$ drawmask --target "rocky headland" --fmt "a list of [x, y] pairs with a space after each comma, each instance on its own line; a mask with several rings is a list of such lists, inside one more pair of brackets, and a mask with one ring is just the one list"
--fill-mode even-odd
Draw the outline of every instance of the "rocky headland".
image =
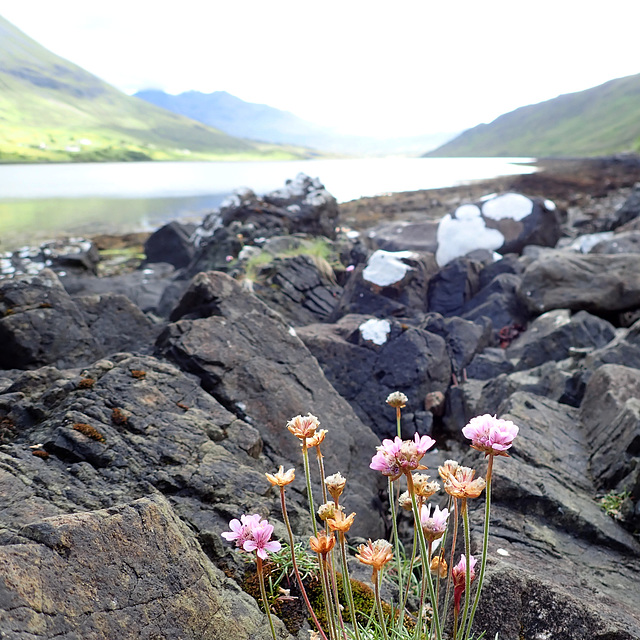
[[[349, 541], [390, 536], [384, 478], [368, 467], [381, 439], [395, 434], [395, 412], [384, 401], [396, 389], [410, 398], [403, 415], [403, 436], [430, 435], [439, 443], [423, 459], [432, 470], [451, 457], [484, 473], [483, 458], [468, 447], [460, 431], [472, 416], [489, 413], [514, 421], [521, 429], [510, 456], [495, 467], [489, 569], [474, 629], [501, 640], [640, 640], [640, 179], [640, 158], [622, 157], [542, 162], [540, 172], [451, 188], [370, 198], [339, 205], [317, 180], [299, 176], [266, 197], [243, 190], [195, 226], [172, 222], [144, 240], [144, 261], [136, 268], [105, 269], [96, 241], [59, 242], [1, 258], [0, 275], [0, 637], [15, 640], [131, 638], [214, 640], [271, 638], [266, 618], [246, 587], [247, 564], [220, 535], [241, 513], [259, 513], [276, 525], [276, 535], [284, 541], [278, 494], [263, 476], [280, 466], [301, 468], [300, 446], [284, 426], [294, 415], [312, 413], [328, 431], [323, 461], [328, 475], [339, 471], [348, 479], [345, 508], [358, 514]], [[300, 540], [308, 540], [304, 476], [301, 472], [288, 490], [291, 522]], [[303, 617], [278, 608], [280, 637], [309, 638]], [[481, 546], [481, 498], [472, 511], [472, 547]]]

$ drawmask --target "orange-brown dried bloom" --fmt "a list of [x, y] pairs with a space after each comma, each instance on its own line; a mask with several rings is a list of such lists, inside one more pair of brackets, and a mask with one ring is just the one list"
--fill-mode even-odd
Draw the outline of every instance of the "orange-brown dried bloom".
[[332, 534], [327, 535], [326, 531], [322, 530], [318, 532], [317, 537], [313, 536], [309, 540], [311, 548], [314, 552], [319, 553], [326, 557], [326, 555], [332, 550], [335, 545], [335, 536]]
[[301, 440], [305, 441], [313, 436], [319, 426], [319, 420], [311, 414], [303, 417], [299, 415], [295, 417], [287, 423], [287, 429], [295, 436]]
[[352, 525], [356, 514], [357, 513], [353, 512], [347, 517], [341, 510], [337, 510], [332, 518], [328, 518], [326, 521], [332, 531], [339, 531], [343, 533], [348, 532]]
[[315, 447], [321, 444], [324, 440], [328, 431], [325, 429], [320, 429], [311, 437], [307, 439], [306, 443], [307, 447], [312, 448], [310, 447]]
[[346, 483], [346, 480], [339, 472], [325, 478], [325, 485], [328, 491], [335, 501], [337, 502], [345, 487]]
[[430, 564], [430, 572], [437, 574], [439, 578], [444, 579], [447, 574], [448, 566], [446, 560], [440, 555], [433, 557]]
[[275, 474], [264, 473], [270, 483], [275, 486], [283, 487], [291, 483], [295, 478], [295, 469], [293, 468], [289, 469], [288, 471], [284, 472], [284, 466], [280, 465], [278, 472]]
[[361, 563], [369, 565], [373, 567], [374, 571], [379, 571], [388, 562], [393, 558], [392, 545], [387, 541], [383, 539], [379, 539], [373, 542], [369, 539], [367, 543], [359, 545], [356, 557]]
[[456, 469], [460, 466], [458, 462], [454, 460], [446, 460], [438, 469], [439, 474], [443, 481], [446, 481], [450, 476], [455, 475]]
[[146, 371], [142, 370], [135, 370], [135, 369], [130, 372], [132, 377], [137, 379], [141, 379], [146, 377]]
[[444, 483], [444, 489], [450, 495], [456, 498], [475, 498], [479, 496], [485, 488], [486, 484], [485, 480], [482, 478], [473, 479], [476, 471], [468, 467], [458, 466], [454, 474], [450, 474]]

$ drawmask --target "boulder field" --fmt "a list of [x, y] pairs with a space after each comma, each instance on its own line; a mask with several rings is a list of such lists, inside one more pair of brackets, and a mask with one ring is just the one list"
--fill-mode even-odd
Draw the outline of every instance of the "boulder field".
[[[271, 633], [257, 602], [241, 588], [247, 563], [220, 535], [240, 514], [259, 513], [275, 525], [275, 537], [285, 539], [278, 494], [263, 475], [283, 465], [298, 472], [286, 493], [294, 532], [304, 542], [310, 533], [300, 447], [285, 425], [293, 416], [313, 413], [328, 432], [323, 448], [325, 471], [347, 477], [344, 507], [357, 513], [349, 543], [389, 536], [391, 527], [385, 501], [386, 479], [368, 467], [381, 439], [395, 435], [395, 410], [384, 403], [389, 393], [401, 390], [409, 399], [402, 418], [403, 436], [431, 435], [438, 443], [423, 459], [432, 471], [448, 458], [486, 472], [486, 463], [460, 433], [470, 418], [487, 413], [514, 421], [521, 429], [508, 458], [495, 461], [488, 575], [473, 629], [501, 640], [640, 640], [640, 183], [640, 160], [628, 156], [548, 166], [540, 173], [452, 189], [368, 199], [340, 206], [318, 180], [300, 175], [276, 192], [261, 196], [244, 189], [194, 227], [172, 222], [147, 239], [146, 260], [138, 270], [101, 278], [95, 245], [84, 240], [47, 246], [1, 258], [0, 275], [0, 637], [9, 640], [179, 639], [214, 640], [270, 639]], [[472, 550], [481, 547], [482, 497], [471, 504]], [[309, 638], [304, 625], [296, 630], [275, 619], [280, 638]]]

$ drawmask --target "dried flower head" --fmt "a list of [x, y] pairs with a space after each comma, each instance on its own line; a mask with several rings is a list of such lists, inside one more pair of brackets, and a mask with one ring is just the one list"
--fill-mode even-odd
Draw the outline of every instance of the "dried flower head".
[[460, 466], [458, 462], [454, 460], [446, 460], [438, 469], [439, 474], [443, 481], [445, 481], [455, 474], [456, 470]]
[[421, 526], [426, 540], [432, 542], [442, 537], [446, 531], [448, 521], [449, 513], [446, 508], [442, 510], [436, 505], [432, 515], [431, 512], [431, 505], [423, 506], [421, 506], [420, 515]]
[[339, 531], [343, 533], [348, 532], [352, 525], [356, 514], [354, 511], [349, 516], [345, 516], [344, 512], [340, 510], [337, 510], [332, 518], [328, 518], [326, 522], [332, 531]]
[[333, 518], [337, 512], [341, 509], [336, 507], [335, 503], [333, 501], [329, 501], [319, 506], [318, 510], [318, 514], [319, 518], [323, 521], [327, 520], [327, 518]]
[[287, 423], [287, 429], [295, 436], [304, 442], [315, 434], [316, 430], [319, 426], [319, 420], [311, 414], [306, 415], [308, 416], [296, 416]]
[[398, 497], [398, 502], [401, 508], [407, 511], [412, 511], [412, 502], [411, 495], [409, 491], [405, 491]]
[[306, 443], [307, 447], [311, 448], [312, 447], [316, 447], [321, 444], [324, 440], [328, 431], [325, 429], [321, 429], [316, 431], [314, 435], [307, 439]]
[[395, 408], [404, 408], [409, 400], [406, 395], [398, 391], [396, 391], [388, 395], [386, 403]]
[[513, 441], [518, 434], [519, 428], [511, 421], [499, 419], [488, 414], [472, 418], [462, 431], [464, 436], [470, 439], [472, 442], [471, 446], [487, 455], [503, 456], [508, 457], [506, 450], [512, 446]]
[[346, 483], [346, 480], [339, 472], [325, 478], [325, 485], [328, 491], [335, 501], [337, 502], [345, 487]]
[[429, 481], [430, 476], [423, 474], [415, 474], [413, 477], [413, 482], [416, 495], [426, 500], [434, 495], [440, 488], [440, 484], [436, 481]]
[[447, 574], [448, 565], [446, 561], [442, 555], [437, 555], [432, 558], [430, 565], [430, 572], [437, 574], [440, 579], [444, 579]]
[[282, 487], [287, 485], [294, 481], [295, 477], [295, 469], [293, 468], [289, 469], [288, 471], [284, 472], [284, 466], [280, 465], [278, 472], [275, 474], [264, 473], [268, 480], [272, 485]]
[[475, 498], [479, 496], [485, 488], [486, 484], [485, 480], [481, 478], [474, 479], [475, 474], [475, 470], [468, 467], [458, 466], [453, 474], [449, 474], [444, 483], [444, 489], [450, 495], [456, 498]]
[[322, 530], [318, 532], [317, 537], [313, 536], [310, 539], [310, 546], [313, 551], [322, 555], [326, 558], [326, 555], [332, 550], [335, 545], [335, 537], [332, 533], [327, 535], [326, 531]]
[[392, 549], [392, 545], [387, 541], [383, 539], [379, 539], [373, 542], [369, 539], [367, 543], [359, 545], [356, 557], [361, 563], [369, 565], [373, 567], [374, 572], [379, 571], [385, 564], [391, 560], [393, 556]]

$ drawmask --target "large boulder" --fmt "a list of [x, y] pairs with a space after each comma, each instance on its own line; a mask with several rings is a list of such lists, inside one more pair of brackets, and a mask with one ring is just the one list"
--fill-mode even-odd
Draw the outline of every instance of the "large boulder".
[[178, 269], [188, 266], [195, 254], [196, 248], [192, 240], [192, 235], [195, 230], [195, 224], [184, 224], [177, 221], [171, 221], [150, 235], [143, 245], [147, 263], [168, 263]]
[[326, 379], [316, 360], [293, 330], [282, 318], [230, 277], [217, 271], [197, 275], [172, 316], [175, 321], [158, 338], [157, 353], [178, 364], [182, 369], [199, 377], [203, 387], [229, 410], [258, 429], [267, 449], [278, 464], [300, 464], [299, 446], [286, 428], [287, 421], [299, 414], [313, 413], [331, 432], [324, 449], [325, 465], [329, 473], [340, 471], [354, 480], [359, 492], [351, 497], [353, 507], [359, 514], [358, 530], [367, 535], [380, 530], [381, 524], [372, 506], [378, 490], [370, 475], [368, 465], [379, 441], [370, 429], [361, 423], [346, 400], [341, 397]]
[[634, 310], [640, 308], [640, 261], [636, 254], [594, 254], [580, 255], [569, 252], [547, 251], [540, 258], [535, 260], [525, 269], [518, 294], [533, 314], [540, 314], [553, 309], [585, 310], [598, 315], [606, 315], [616, 312]]
[[461, 205], [453, 212], [444, 216], [438, 225], [436, 259], [440, 267], [471, 252], [481, 249], [503, 253], [520, 253], [525, 246], [531, 244], [554, 247], [561, 235], [561, 225], [563, 218], [553, 202], [539, 198], [533, 198], [517, 193], [505, 193], [500, 195], [492, 194], [475, 203]]

